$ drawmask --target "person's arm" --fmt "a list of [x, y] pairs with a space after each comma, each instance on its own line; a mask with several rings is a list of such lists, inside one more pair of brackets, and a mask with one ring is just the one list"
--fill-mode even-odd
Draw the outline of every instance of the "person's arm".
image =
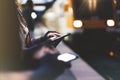
[[57, 56], [60, 54], [53, 54], [55, 55], [49, 54], [46, 55], [42, 58], [40, 60], [40, 67], [34, 71], [32, 77], [31, 75], [30, 80], [53, 80], [57, 78], [57, 77], [63, 73], [66, 68], [70, 68], [71, 64], [70, 66], [70, 63], [68, 63], [61, 61], [57, 60]]
[[63, 73], [65, 69], [70, 67], [70, 63], [67, 63], [57, 60], [57, 56], [59, 55], [55, 55], [49, 54], [45, 56], [40, 60], [41, 65], [36, 70], [30, 71], [12, 72], [14, 71], [10, 72], [0, 72], [0, 80], [53, 80], [59, 76], [59, 75]]

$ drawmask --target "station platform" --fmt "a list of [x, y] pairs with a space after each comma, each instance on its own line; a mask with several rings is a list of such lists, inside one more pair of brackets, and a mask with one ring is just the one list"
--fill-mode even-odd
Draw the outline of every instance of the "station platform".
[[[64, 72], [61, 76], [60, 76], [55, 80], [106, 80], [97, 72], [88, 64], [80, 57], [79, 58], [71, 62], [72, 67]], [[77, 54], [73, 51], [66, 45], [62, 42], [57, 46], [57, 48], [60, 53], [67, 53], [65, 52], [74, 54]]]

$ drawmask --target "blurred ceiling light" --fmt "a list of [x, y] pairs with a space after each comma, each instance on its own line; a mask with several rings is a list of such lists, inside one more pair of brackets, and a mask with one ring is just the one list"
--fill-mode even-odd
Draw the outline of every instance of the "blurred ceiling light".
[[27, 0], [17, 0], [19, 4], [26, 4]]
[[32, 12], [31, 15], [32, 19], [36, 19], [37, 18], [37, 14], [34, 12]]
[[52, 2], [54, 0], [47, 0], [48, 2]]
[[32, 0], [34, 4], [39, 4], [51, 2], [54, 0]]
[[73, 23], [74, 27], [79, 28], [81, 28], [83, 26], [83, 22], [80, 20], [75, 20]]
[[116, 26], [115, 25], [115, 21], [111, 19], [107, 20], [107, 26], [112, 27]]
[[32, 8], [36, 11], [44, 11], [46, 8], [46, 6], [35, 6]]
[[[39, 4], [51, 2], [54, 0], [32, 0], [34, 4]], [[17, 0], [18, 2], [18, 3], [22, 4], [26, 4], [28, 0]]]

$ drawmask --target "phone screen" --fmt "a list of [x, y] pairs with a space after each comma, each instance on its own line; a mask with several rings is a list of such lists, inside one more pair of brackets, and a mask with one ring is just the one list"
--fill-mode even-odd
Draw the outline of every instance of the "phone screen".
[[66, 53], [59, 55], [57, 58], [57, 59], [62, 61], [65, 62], [69, 62], [78, 58], [78, 56], [73, 54], [67, 53]]

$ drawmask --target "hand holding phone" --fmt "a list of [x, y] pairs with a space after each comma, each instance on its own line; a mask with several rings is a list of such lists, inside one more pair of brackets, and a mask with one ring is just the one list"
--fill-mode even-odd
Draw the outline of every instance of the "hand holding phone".
[[71, 35], [69, 32], [68, 34], [58, 37], [55, 39], [51, 41], [52, 45], [56, 47], [64, 38]]

